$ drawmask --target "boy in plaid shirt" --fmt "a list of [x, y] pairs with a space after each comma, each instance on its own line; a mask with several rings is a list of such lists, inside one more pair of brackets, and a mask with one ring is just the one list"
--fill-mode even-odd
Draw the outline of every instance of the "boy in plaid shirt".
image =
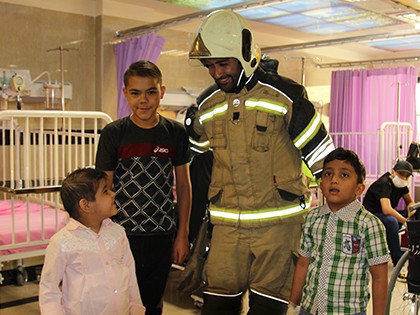
[[388, 281], [387, 274], [389, 257], [384, 227], [377, 217], [368, 212], [357, 199], [363, 192], [365, 187], [364, 183], [366, 172], [363, 164], [353, 151], [341, 148], [337, 148], [325, 158], [320, 186], [327, 203], [310, 211], [306, 217], [302, 233], [299, 257], [294, 276], [287, 315], [292, 314], [306, 315], [311, 314], [354, 314], [361, 315], [366, 314], [367, 305], [370, 297], [369, 288], [369, 278], [372, 277], [373, 315], [384, 315], [386, 305]]

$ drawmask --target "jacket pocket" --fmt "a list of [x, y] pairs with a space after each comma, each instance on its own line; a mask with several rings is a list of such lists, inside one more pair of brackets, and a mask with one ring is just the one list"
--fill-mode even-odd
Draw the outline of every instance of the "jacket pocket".
[[[304, 182], [306, 180], [302, 177], [298, 177], [296, 178], [287, 180], [279, 182], [274, 184], [274, 187], [280, 199], [285, 201], [292, 202], [299, 202], [304, 209], [306, 204], [305, 200], [309, 198], [310, 193], [307, 187]], [[279, 178], [279, 176], [276, 177]]]
[[252, 137], [252, 146], [255, 151], [261, 152], [265, 152], [270, 150], [271, 144], [271, 137], [273, 130], [273, 123], [274, 117], [269, 116], [275, 116], [261, 111], [257, 111], [255, 119], [255, 125]]
[[225, 124], [224, 120], [214, 120], [213, 123], [213, 136], [211, 140], [211, 146], [215, 149], [226, 149], [227, 145], [227, 142], [225, 132]]
[[212, 204], [216, 204], [220, 202], [222, 196], [223, 190], [222, 188], [218, 187], [211, 186], [209, 187], [208, 196], [209, 200]]
[[266, 132], [267, 128], [268, 127], [258, 126], [258, 124], [255, 128], [252, 141], [252, 146], [255, 151], [261, 152], [265, 152], [269, 150], [270, 146], [270, 140]]
[[282, 199], [290, 202], [297, 201], [299, 201], [300, 206], [304, 209], [306, 208], [306, 204], [305, 197], [303, 194], [301, 195], [296, 194], [279, 188], [277, 188], [277, 191]]
[[278, 192], [281, 198], [287, 201], [293, 201], [297, 199], [303, 195], [298, 195], [288, 191], [278, 188], [277, 187], [277, 192]]

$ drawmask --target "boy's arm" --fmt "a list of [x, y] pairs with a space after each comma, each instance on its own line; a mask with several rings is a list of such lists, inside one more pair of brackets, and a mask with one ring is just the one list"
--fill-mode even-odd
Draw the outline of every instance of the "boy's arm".
[[302, 297], [304, 284], [305, 284], [308, 267], [310, 262], [310, 258], [299, 255], [298, 261], [295, 269], [292, 286], [291, 292], [289, 300], [292, 303], [296, 305], [300, 305]]
[[393, 208], [392, 208], [390, 199], [388, 198], [381, 198], [380, 201], [381, 208], [384, 215], [389, 215], [395, 217], [399, 223], [404, 224], [406, 223], [406, 218], [399, 213], [398, 211]]
[[46, 251], [44, 264], [42, 269], [39, 287], [39, 304], [41, 313], [46, 315], [51, 314], [63, 315], [65, 314], [62, 303], [62, 292], [59, 286], [63, 278], [64, 272], [66, 266], [65, 255], [61, 253], [59, 244], [55, 242], [50, 242]]
[[372, 276], [372, 289], [373, 315], [381, 315], [385, 314], [385, 310], [387, 301], [388, 285], [388, 266], [387, 262], [382, 264], [370, 266], [370, 272]]
[[409, 210], [407, 209], [415, 203], [410, 194], [411, 193], [406, 193], [408, 194], [404, 194], [403, 197], [404, 200], [406, 205], [406, 209]]
[[188, 237], [189, 229], [189, 225], [191, 206], [191, 185], [189, 171], [189, 164], [188, 163], [175, 167], [176, 181], [177, 206], [178, 216], [178, 228], [177, 233], [174, 244], [173, 253], [173, 261], [175, 264], [179, 264], [183, 263], [189, 252], [189, 241]]

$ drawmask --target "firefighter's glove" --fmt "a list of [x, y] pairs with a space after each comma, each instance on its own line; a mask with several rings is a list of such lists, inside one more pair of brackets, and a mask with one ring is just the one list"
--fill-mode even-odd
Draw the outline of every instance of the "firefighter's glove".
[[185, 120], [184, 123], [187, 128], [193, 125], [193, 122], [195, 118], [196, 114], [198, 110], [198, 107], [194, 104], [188, 108], [185, 116]]
[[194, 121], [196, 117], [198, 111], [198, 107], [197, 106], [193, 104], [187, 110], [185, 117], [184, 124], [188, 134], [190, 138], [191, 138], [196, 141], [199, 141], [200, 137], [194, 130]]

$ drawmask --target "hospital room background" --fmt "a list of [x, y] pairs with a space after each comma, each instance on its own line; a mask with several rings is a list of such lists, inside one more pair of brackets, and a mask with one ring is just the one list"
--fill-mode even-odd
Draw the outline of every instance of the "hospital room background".
[[[121, 92], [123, 73], [130, 63], [139, 59], [148, 59], [156, 63], [162, 71], [167, 90], [159, 111], [163, 115], [183, 122], [186, 109], [193, 104], [199, 93], [213, 82], [206, 69], [188, 60], [188, 51], [199, 23], [208, 12], [223, 6], [236, 10], [249, 19], [257, 43], [265, 56], [279, 61], [278, 73], [304, 85], [319, 117], [330, 131], [336, 146], [344, 146], [357, 152], [367, 167], [367, 185], [391, 168], [396, 159], [406, 157], [411, 143], [419, 143], [420, 109], [420, 3], [416, 1], [377, 0], [365, 1], [343, 0], [314, 2], [306, 0], [267, 1], [96, 0], [15, 0], [0, 2], [0, 160], [0, 314], [39, 314], [37, 303], [37, 283], [48, 238], [65, 223], [58, 194], [61, 179], [75, 167], [92, 165], [100, 129], [112, 120], [128, 115], [128, 107]], [[194, 299], [179, 295], [176, 289], [178, 280], [175, 267], [165, 295], [166, 314], [199, 314]], [[410, 184], [415, 201], [420, 201], [420, 177], [416, 171]], [[323, 202], [314, 186], [314, 205]], [[28, 215], [33, 211], [38, 217], [35, 225]], [[40, 231], [31, 231], [36, 224]], [[49, 212], [51, 219], [43, 221]]]

